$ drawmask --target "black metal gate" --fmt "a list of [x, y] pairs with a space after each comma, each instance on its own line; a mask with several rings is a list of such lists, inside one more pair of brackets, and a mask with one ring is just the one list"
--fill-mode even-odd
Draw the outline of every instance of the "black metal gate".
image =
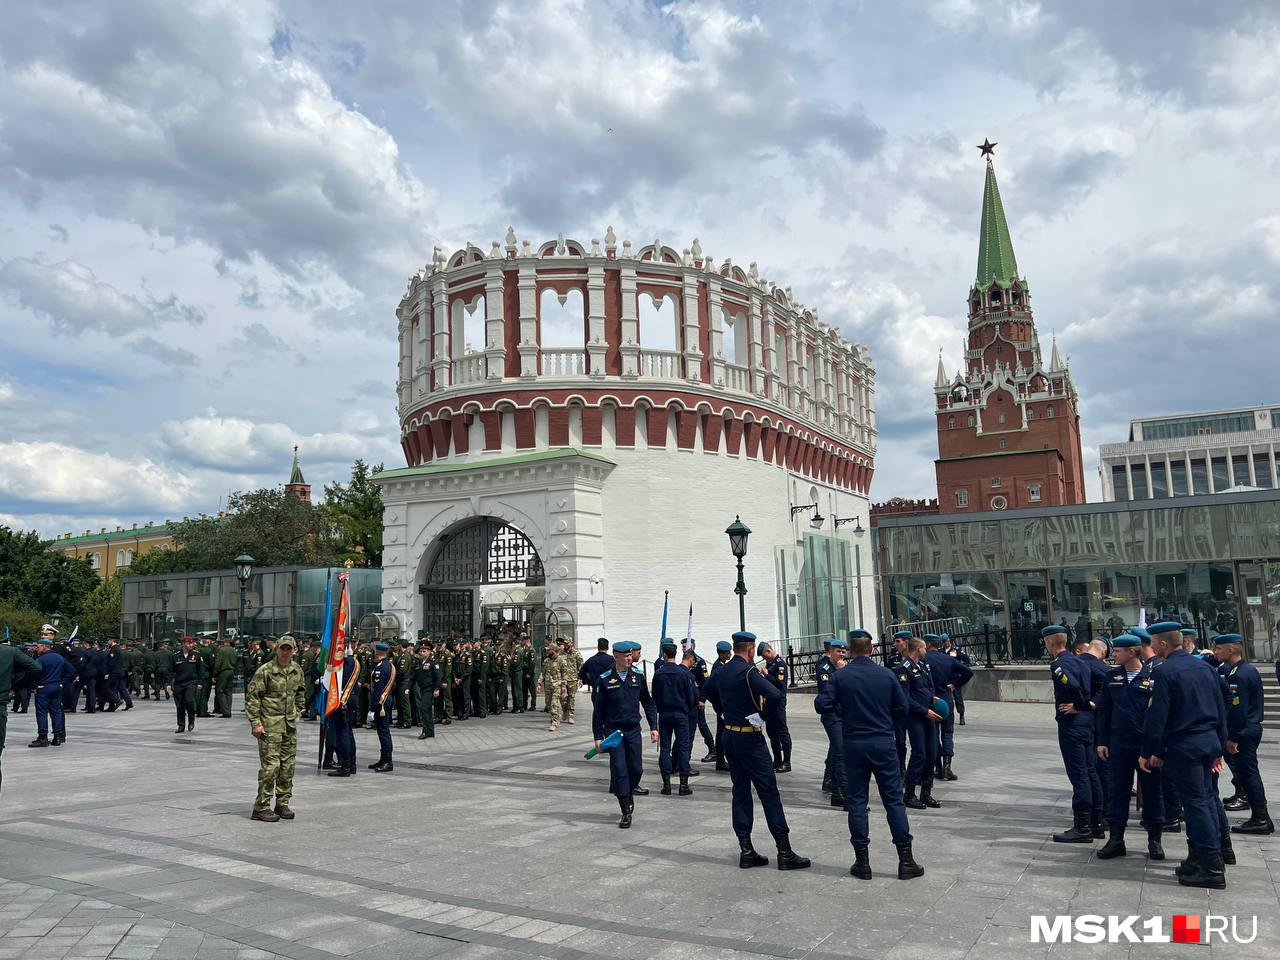
[[441, 589], [420, 587], [423, 597], [423, 620], [420, 629], [438, 640], [447, 638], [451, 629], [459, 629], [465, 635], [470, 635], [473, 629], [473, 613], [474, 591], [470, 589]]

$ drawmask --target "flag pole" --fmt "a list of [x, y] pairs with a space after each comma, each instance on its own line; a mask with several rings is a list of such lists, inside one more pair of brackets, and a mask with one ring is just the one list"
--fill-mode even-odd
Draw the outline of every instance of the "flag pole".
[[[325, 660], [323, 664], [317, 663], [324, 670], [328, 668], [329, 649], [331, 640], [330, 629], [332, 568], [328, 568], [326, 574], [326, 592], [325, 619], [322, 632], [321, 659]], [[318, 740], [318, 754], [316, 768], [316, 775], [321, 775], [326, 744], [327, 724], [327, 715], [323, 706], [320, 702], [321, 686], [317, 684], [312, 705], [318, 714], [320, 725]]]

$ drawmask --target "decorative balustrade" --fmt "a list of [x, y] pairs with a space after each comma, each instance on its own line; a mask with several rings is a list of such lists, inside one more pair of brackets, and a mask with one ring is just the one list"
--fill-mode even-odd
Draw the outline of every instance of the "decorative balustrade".
[[587, 361], [585, 352], [581, 349], [569, 348], [567, 349], [543, 349], [541, 353], [542, 363], [541, 368], [543, 376], [583, 376], [587, 374]]
[[750, 374], [747, 368], [733, 364], [725, 364], [725, 387], [730, 390], [743, 393], [750, 393]]
[[487, 375], [485, 354], [477, 352], [471, 352], [453, 361], [453, 384], [458, 385], [483, 382]]
[[664, 351], [644, 351], [640, 356], [640, 371], [642, 376], [647, 377], [666, 379], [680, 379], [681, 356], [678, 352]]

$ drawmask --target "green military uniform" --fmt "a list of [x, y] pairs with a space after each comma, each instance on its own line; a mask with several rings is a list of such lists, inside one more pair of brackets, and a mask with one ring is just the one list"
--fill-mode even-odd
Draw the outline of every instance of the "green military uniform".
[[504, 712], [507, 707], [507, 682], [511, 659], [508, 646], [497, 646], [494, 650], [494, 660], [491, 672], [491, 683], [493, 710], [498, 713]]
[[7, 729], [7, 718], [12, 687], [14, 682], [30, 674], [39, 677], [42, 671], [38, 662], [16, 647], [6, 644], [0, 646], [0, 756], [3, 753]]
[[154, 651], [152, 660], [153, 674], [156, 690], [156, 697], [158, 701], [160, 691], [163, 690], [166, 700], [170, 698], [169, 688], [172, 686], [174, 669], [175, 657], [172, 647], [168, 643], [164, 643]]
[[414, 659], [412, 670], [412, 696], [416, 713], [423, 731], [419, 739], [434, 738], [434, 700], [438, 699], [441, 677], [438, 665], [430, 648], [424, 647], [419, 656]]
[[236, 662], [236, 651], [230, 642], [225, 639], [216, 650], [213, 660], [213, 675], [216, 691], [213, 710], [221, 716], [228, 718], [232, 716], [232, 685], [234, 681]]
[[568, 649], [560, 655], [560, 659], [566, 662], [562, 667], [563, 700], [564, 720], [571, 725], [575, 723], [576, 694], [580, 681], [580, 672], [584, 662], [581, 654], [570, 639]]
[[245, 711], [252, 730], [262, 726], [264, 733], [259, 739], [260, 766], [255, 811], [268, 810], [274, 793], [277, 814], [287, 807], [292, 795], [297, 742], [297, 728], [305, 698], [305, 681], [300, 667], [292, 662], [285, 668], [274, 661], [259, 668], [250, 681], [246, 692]]
[[459, 720], [465, 720], [471, 713], [469, 700], [470, 696], [470, 679], [473, 667], [471, 650], [460, 648], [455, 657], [453, 665], [453, 678], [454, 688], [452, 692], [455, 699], [455, 718]]
[[317, 720], [315, 705], [315, 683], [319, 676], [317, 666], [319, 651], [308, 642], [304, 641], [304, 646], [297, 659], [303, 672], [306, 683], [307, 696], [303, 716], [304, 720]]
[[210, 716], [209, 710], [212, 693], [216, 654], [216, 650], [211, 642], [196, 649], [203, 665], [205, 678], [203, 685], [197, 692], [197, 716], [206, 718]]
[[359, 665], [359, 702], [358, 713], [352, 726], [361, 727], [365, 726], [372, 707], [370, 683], [368, 679], [371, 673], [374, 659], [372, 650], [366, 645], [362, 644], [356, 652], [356, 658]]
[[528, 700], [528, 709], [536, 711], [537, 685], [536, 687], [537, 654], [531, 643], [525, 650], [523, 669], [523, 680]]
[[440, 672], [440, 696], [435, 698], [436, 708], [438, 715], [436, 719], [449, 725], [452, 721], [453, 708], [452, 699], [452, 685], [454, 661], [454, 652], [446, 647], [438, 651], [434, 657]]
[[411, 690], [411, 680], [415, 658], [409, 647], [402, 645], [399, 653], [394, 656], [393, 661], [396, 671], [395, 693], [397, 714], [396, 723], [397, 728], [409, 728], [412, 713]]

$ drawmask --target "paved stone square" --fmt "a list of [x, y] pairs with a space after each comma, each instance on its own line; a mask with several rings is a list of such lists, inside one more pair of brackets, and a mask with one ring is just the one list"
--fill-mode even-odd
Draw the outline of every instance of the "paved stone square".
[[[67, 745], [28, 751], [35, 715], [11, 715], [0, 806], [0, 958], [117, 958], [124, 960], [311, 960], [395, 958], [885, 958], [889, 960], [1098, 956], [1259, 958], [1280, 956], [1280, 839], [1236, 840], [1239, 865], [1229, 868], [1227, 892], [1177, 887], [1172, 868], [1186, 852], [1182, 835], [1166, 837], [1167, 862], [1149, 865], [1141, 855], [1100, 863], [1090, 847], [1054, 845], [1048, 835], [1069, 821], [1069, 801], [1047, 706], [971, 702], [967, 726], [957, 729], [957, 782], [936, 787], [944, 808], [911, 814], [923, 879], [901, 883], [878, 800], [872, 807], [874, 881], [853, 880], [846, 822], [818, 790], [825, 744], [808, 696], [792, 698], [795, 773], [781, 777], [794, 848], [815, 861], [808, 872], [739, 871], [729, 819], [728, 777], [703, 764], [692, 798], [658, 796], [655, 754], [646, 779], [654, 794], [637, 800], [635, 828], [620, 832], [605, 763], [581, 758], [590, 745], [589, 702], [580, 694], [577, 724], [548, 735], [541, 712], [440, 726], [435, 741], [396, 731], [396, 772], [379, 776], [364, 769], [377, 755], [372, 731], [358, 730], [361, 774], [343, 782], [314, 775], [317, 725], [304, 723], [293, 822], [265, 824], [248, 820], [255, 788], [256, 750], [242, 717], [201, 720], [194, 734], [175, 737], [170, 705], [150, 701], [125, 714], [69, 715]], [[1164, 915], [1209, 913], [1259, 918], [1259, 938], [1249, 946], [1031, 944], [1032, 914]], [[1274, 798], [1280, 798], [1280, 750], [1269, 733], [1261, 762]], [[758, 815], [757, 847], [772, 857], [772, 844]]]

